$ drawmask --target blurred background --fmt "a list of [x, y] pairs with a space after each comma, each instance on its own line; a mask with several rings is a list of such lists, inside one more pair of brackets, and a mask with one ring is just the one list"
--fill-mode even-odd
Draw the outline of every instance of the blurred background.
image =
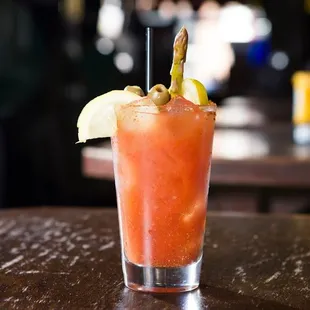
[[[0, 207], [48, 205], [75, 205], [102, 206], [115, 205], [115, 190], [113, 180], [87, 177], [83, 173], [82, 144], [75, 144], [77, 137], [76, 120], [83, 106], [92, 98], [112, 89], [123, 89], [127, 84], [145, 86], [145, 29], [148, 25], [154, 28], [154, 83], [163, 83], [168, 86], [174, 36], [183, 24], [187, 27], [190, 37], [186, 67], [186, 74], [203, 82], [212, 100], [218, 103], [221, 110], [218, 115], [218, 143], [214, 145], [217, 156], [241, 163], [246, 156], [264, 159], [273, 149], [280, 156], [283, 150], [290, 163], [294, 158], [302, 158], [306, 167], [310, 167], [310, 149], [305, 146], [298, 146], [292, 139], [292, 77], [295, 72], [310, 70], [310, 0], [251, 0], [247, 1], [161, 0], [62, 0], [0, 0]], [[233, 208], [218, 198], [225, 196], [229, 202], [232, 196], [238, 209], [242, 209], [242, 204], [263, 210], [271, 191], [282, 197], [285, 192], [294, 195], [294, 211], [307, 211], [310, 204], [308, 181], [310, 174], [300, 174], [296, 178], [301, 180], [301, 184], [292, 186], [288, 182], [281, 186], [253, 182], [253, 186], [244, 181], [234, 183], [238, 178], [233, 175], [224, 182], [215, 180], [211, 196], [215, 209]], [[265, 134], [264, 130], [284, 127], [278, 131]], [[272, 207], [284, 206], [280, 198]], [[284, 172], [281, 178], [290, 177]], [[253, 170], [253, 179], [258, 172]], [[254, 202], [248, 197], [256, 197]]]

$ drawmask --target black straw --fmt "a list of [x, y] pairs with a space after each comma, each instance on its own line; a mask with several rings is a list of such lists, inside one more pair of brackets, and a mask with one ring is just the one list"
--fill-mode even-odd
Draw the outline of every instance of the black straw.
[[153, 34], [153, 29], [149, 27], [147, 27], [146, 30], [146, 87], [147, 93], [151, 88], [153, 83], [152, 79], [153, 79]]

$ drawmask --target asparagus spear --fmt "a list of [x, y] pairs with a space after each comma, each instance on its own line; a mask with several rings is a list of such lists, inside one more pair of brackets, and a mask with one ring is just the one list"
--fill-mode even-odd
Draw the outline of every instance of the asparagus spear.
[[171, 97], [174, 97], [181, 94], [182, 82], [183, 80], [184, 64], [186, 60], [186, 56], [188, 43], [188, 33], [185, 27], [182, 27], [178, 33], [175, 38], [173, 49], [174, 49], [173, 56], [173, 61], [172, 66], [170, 71], [171, 79], [171, 84], [169, 90]]

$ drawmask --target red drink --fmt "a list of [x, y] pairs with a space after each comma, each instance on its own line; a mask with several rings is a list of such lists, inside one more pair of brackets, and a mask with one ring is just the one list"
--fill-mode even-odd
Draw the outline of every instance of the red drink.
[[112, 140], [114, 156], [115, 173], [124, 259], [128, 262], [137, 266], [158, 267], [182, 267], [197, 263], [201, 258], [205, 227], [211, 156], [216, 106], [212, 104], [205, 106], [197, 106], [181, 97], [178, 97], [159, 110], [154, 106], [147, 108], [149, 99], [145, 99], [139, 104], [130, 104], [123, 107], [118, 111], [118, 127], [116, 136]]
[[88, 103], [81, 112], [77, 124], [79, 131], [79, 141], [84, 142], [90, 139], [108, 137], [112, 138], [113, 155], [122, 251], [122, 263], [125, 283], [127, 287], [137, 290], [156, 292], [173, 292], [188, 291], [198, 287], [199, 283], [206, 216], [212, 146], [216, 111], [216, 105], [208, 100], [208, 95], [203, 84], [192, 78], [183, 78], [184, 67], [188, 42], [188, 34], [183, 26], [175, 38], [173, 49], [173, 60], [170, 73], [172, 81], [168, 90], [163, 84], [156, 84], [150, 89], [145, 97], [143, 91], [139, 86], [129, 85], [123, 90], [114, 90], [97, 97]]

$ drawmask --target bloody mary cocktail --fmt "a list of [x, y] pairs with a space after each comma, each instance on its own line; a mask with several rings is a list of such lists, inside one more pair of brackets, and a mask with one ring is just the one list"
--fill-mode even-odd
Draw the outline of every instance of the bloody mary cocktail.
[[79, 143], [96, 138], [111, 137], [112, 145], [122, 251], [122, 263], [125, 285], [131, 289], [154, 292], [178, 292], [191, 290], [199, 286], [202, 252], [206, 218], [211, 156], [216, 110], [216, 105], [209, 100], [204, 85], [195, 79], [183, 77], [184, 66], [188, 42], [188, 34], [184, 26], [176, 36], [173, 48], [173, 60], [171, 70], [171, 84], [168, 90], [163, 84], [155, 84], [146, 94], [139, 86], [129, 85], [123, 90], [113, 90], [91, 100], [83, 109], [77, 121]]
[[148, 99], [143, 99], [139, 102], [121, 107], [117, 114], [118, 124], [117, 134], [112, 140], [118, 203], [121, 231], [124, 264], [131, 264], [142, 267], [177, 268], [199, 263], [201, 257], [204, 237], [212, 146], [216, 108], [214, 104], [203, 107], [199, 107], [181, 97], [177, 97], [158, 111], [145, 109], [148, 105]]

